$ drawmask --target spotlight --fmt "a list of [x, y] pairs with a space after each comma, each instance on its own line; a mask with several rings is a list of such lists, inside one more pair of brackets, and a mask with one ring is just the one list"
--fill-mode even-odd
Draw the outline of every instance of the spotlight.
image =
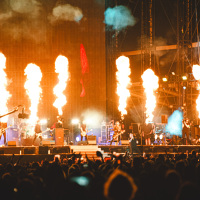
[[71, 123], [74, 124], [78, 124], [79, 123], [79, 119], [75, 119], [77, 118], [73, 119], [72, 119]]
[[89, 118], [85, 120], [85, 122], [87, 125], [92, 124], [93, 120], [90, 118]]
[[187, 76], [183, 75], [185, 76], [182, 76], [182, 80], [187, 80]]
[[47, 124], [47, 119], [41, 119], [40, 122], [40, 124], [44, 124], [43, 125]]
[[167, 82], [169, 80], [165, 77], [161, 79], [164, 81], [162, 82]]
[[175, 72], [172, 72], [172, 75], [175, 75]]
[[184, 91], [186, 88], [186, 86], [183, 86]]

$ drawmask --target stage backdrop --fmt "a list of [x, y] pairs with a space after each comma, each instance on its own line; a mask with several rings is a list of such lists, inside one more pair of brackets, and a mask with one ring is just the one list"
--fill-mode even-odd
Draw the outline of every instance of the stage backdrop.
[[[63, 108], [64, 127], [69, 126], [70, 122], [73, 117], [78, 117], [86, 115], [90, 112], [96, 114], [98, 113], [101, 119], [105, 116], [106, 110], [106, 95], [105, 50], [105, 30], [104, 17], [105, 5], [93, 0], [75, 0], [62, 1], [52, 0], [39, 0], [37, 4], [29, 5], [23, 5], [19, 8], [14, 1], [9, 2], [5, 0], [0, 2], [0, 13], [2, 16], [0, 19], [0, 51], [7, 57], [6, 70], [5, 70], [10, 81], [8, 89], [12, 96], [8, 103], [9, 110], [18, 105], [25, 105], [25, 113], [29, 113], [30, 101], [24, 88], [25, 79], [24, 70], [29, 63], [34, 63], [40, 67], [43, 75], [41, 83], [42, 91], [42, 96], [39, 104], [38, 114], [39, 118], [45, 118], [49, 119], [49, 127], [55, 122], [58, 111], [53, 105], [56, 98], [53, 93], [53, 88], [58, 82], [57, 74], [55, 72], [55, 61], [58, 55], [62, 55], [67, 57], [69, 61], [69, 65], [70, 79], [67, 83], [67, 87], [64, 93], [67, 98], [67, 103]], [[57, 16], [56, 12], [60, 13], [66, 12], [66, 17], [61, 16]], [[68, 9], [74, 10], [74, 13], [65, 11]], [[68, 17], [71, 13], [73, 16]]]

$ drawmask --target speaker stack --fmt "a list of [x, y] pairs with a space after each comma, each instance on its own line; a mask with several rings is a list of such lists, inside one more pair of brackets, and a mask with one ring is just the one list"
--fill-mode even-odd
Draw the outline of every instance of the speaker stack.
[[97, 144], [96, 140], [96, 136], [87, 136], [88, 144], [92, 145], [96, 145]]
[[64, 143], [64, 128], [55, 128], [55, 145], [62, 145], [63, 147]]

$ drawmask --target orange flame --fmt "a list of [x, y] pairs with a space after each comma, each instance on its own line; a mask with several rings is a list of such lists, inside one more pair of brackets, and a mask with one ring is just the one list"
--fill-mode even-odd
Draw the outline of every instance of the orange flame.
[[194, 78], [199, 81], [200, 79], [200, 66], [198, 65], [193, 65], [192, 71], [193, 73]]
[[[194, 78], [198, 81], [197, 91], [198, 90], [200, 90], [200, 66], [198, 65], [193, 65], [192, 71], [193, 73]], [[199, 117], [200, 119], [200, 93], [196, 101], [196, 107], [199, 114], [198, 118]]]
[[156, 106], [156, 98], [154, 94], [154, 91], [159, 87], [158, 82], [158, 78], [151, 69], [147, 69], [143, 74], [142, 76], [143, 82], [143, 86], [145, 90], [146, 96], [146, 106], [145, 104], [146, 112], [146, 123], [152, 122], [154, 117], [153, 112]]
[[42, 90], [40, 86], [40, 82], [42, 78], [42, 73], [40, 69], [41, 68], [36, 65], [31, 63], [32, 64], [28, 64], [24, 71], [26, 73], [24, 73], [27, 77], [27, 79], [24, 85], [24, 86], [29, 97], [31, 102], [31, 107], [29, 108], [30, 112], [29, 123], [34, 124], [35, 124], [38, 119], [37, 113], [38, 111], [38, 106], [41, 94], [42, 94]]
[[[7, 85], [8, 85], [7, 76], [4, 70], [5, 68], [6, 70], [6, 56], [5, 58], [4, 54], [0, 53], [0, 92], [1, 96], [0, 101], [0, 115], [6, 114], [8, 112], [7, 103], [8, 99], [12, 96], [11, 95], [6, 89]], [[2, 118], [1, 119], [2, 122], [7, 122], [8, 116], [6, 116]]]
[[53, 106], [57, 108], [60, 116], [63, 114], [62, 108], [67, 102], [66, 97], [63, 93], [67, 85], [67, 81], [69, 77], [68, 68], [68, 59], [64, 56], [59, 55], [56, 60], [55, 63], [55, 72], [59, 74], [58, 75], [59, 83], [54, 87], [53, 91], [57, 98], [54, 103]]
[[127, 98], [130, 96], [130, 93], [128, 89], [127, 88], [130, 84], [130, 79], [129, 77], [131, 73], [129, 60], [128, 58], [124, 56], [120, 56], [116, 61], [116, 66], [118, 71], [116, 72], [117, 82], [117, 93], [119, 97], [119, 104], [118, 108], [121, 113], [122, 118], [123, 116], [123, 115], [127, 114], [126, 105]]

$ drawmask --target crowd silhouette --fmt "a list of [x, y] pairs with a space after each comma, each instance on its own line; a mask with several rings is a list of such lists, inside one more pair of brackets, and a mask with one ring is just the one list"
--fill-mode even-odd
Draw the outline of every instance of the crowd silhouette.
[[189, 154], [171, 154], [147, 155], [143, 156], [139, 155], [135, 155], [131, 158], [127, 153], [124, 155], [117, 155], [111, 154], [111, 156], [103, 159], [101, 152], [97, 152], [98, 159], [88, 159], [86, 154], [84, 160], [81, 155], [72, 154], [71, 158], [55, 156], [53, 161], [44, 160], [40, 162], [21, 162], [0, 164], [0, 191], [1, 197], [5, 197], [10, 200], [22, 200], [26, 199], [33, 200], [41, 200], [46, 199], [51, 200], [55, 199], [59, 200], [70, 199], [88, 200], [92, 199], [103, 200], [116, 200], [120, 199], [127, 200], [174, 200], [199, 199], [200, 179], [200, 165], [198, 153], [194, 151]]

